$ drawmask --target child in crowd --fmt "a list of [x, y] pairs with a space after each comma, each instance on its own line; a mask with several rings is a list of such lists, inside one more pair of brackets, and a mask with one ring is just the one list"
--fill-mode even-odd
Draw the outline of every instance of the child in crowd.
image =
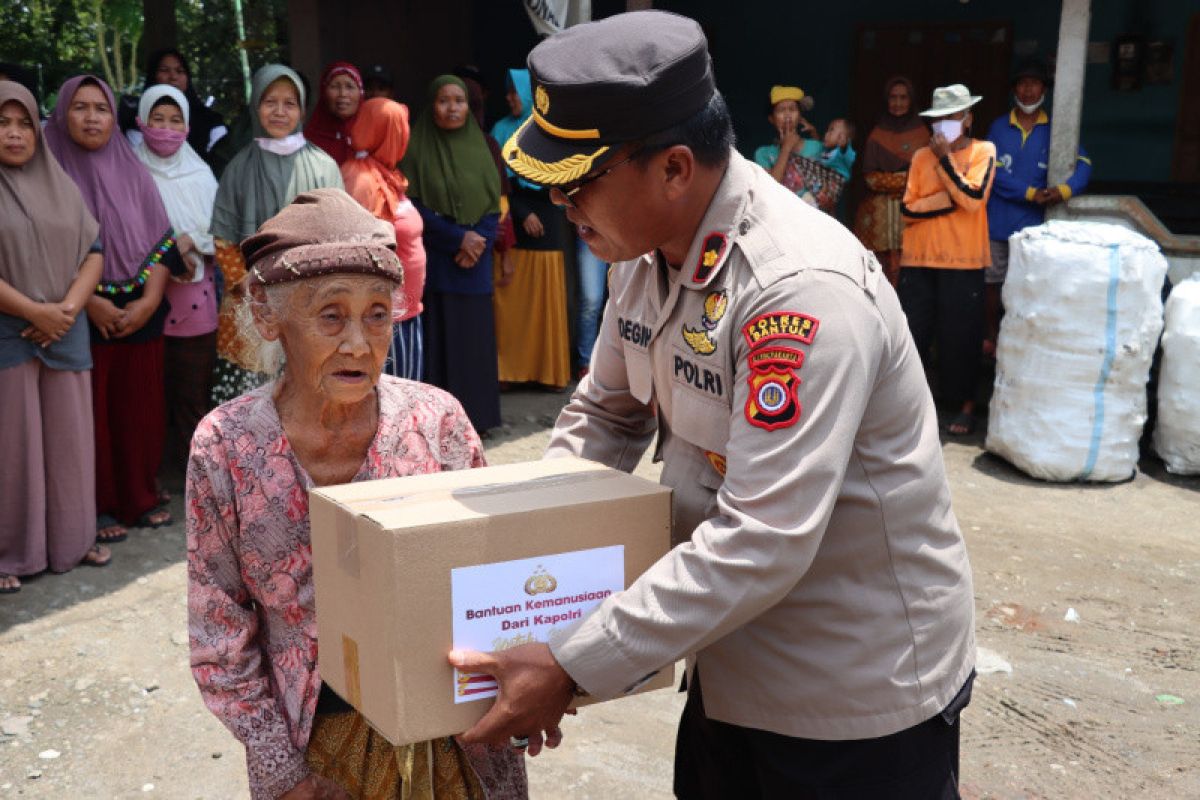
[[851, 122], [843, 118], [832, 120], [828, 127], [823, 140], [823, 148], [818, 159], [820, 163], [835, 171], [845, 179], [849, 179], [852, 166], [857, 156], [852, 144], [855, 128]]
[[832, 214], [842, 193], [856, 155], [851, 144], [854, 130], [850, 122], [841, 118], [832, 120], [822, 140], [817, 138], [817, 130], [801, 113], [813, 109], [813, 99], [798, 87], [776, 86], [771, 89], [768, 120], [778, 133], [777, 142], [757, 148], [754, 160], [779, 182], [806, 202]]

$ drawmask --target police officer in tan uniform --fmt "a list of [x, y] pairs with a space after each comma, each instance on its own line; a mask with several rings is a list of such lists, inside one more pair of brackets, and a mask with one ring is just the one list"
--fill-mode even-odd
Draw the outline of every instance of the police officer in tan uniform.
[[688, 697], [677, 741], [675, 787], [678, 797], [956, 798], [960, 711], [969, 698], [974, 659], [972, 583], [965, 545], [951, 509], [933, 405], [898, 299], [874, 258], [835, 220], [803, 203], [734, 150], [730, 115], [715, 85], [704, 36], [694, 21], [663, 12], [634, 12], [575, 27], [540, 44], [528, 57], [535, 88], [533, 116], [503, 148], [514, 171], [548, 187], [595, 255], [612, 263], [610, 299], [589, 373], [558, 420], [547, 455], [573, 454], [631, 471], [657, 434], [663, 482], [674, 489], [674, 548], [629, 588], [550, 641], [493, 654], [452, 652], [452, 664], [496, 675], [502, 689], [496, 705], [465, 738], [480, 741], [528, 740], [531, 755], [560, 738], [557, 725], [573, 694], [615, 697], [686, 656]]

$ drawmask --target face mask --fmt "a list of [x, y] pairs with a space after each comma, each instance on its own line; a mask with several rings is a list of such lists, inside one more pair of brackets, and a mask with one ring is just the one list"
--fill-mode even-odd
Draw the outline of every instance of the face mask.
[[291, 155], [301, 149], [306, 145], [306, 140], [302, 133], [295, 133], [279, 139], [264, 137], [258, 137], [254, 140], [262, 150], [283, 156]]
[[138, 126], [142, 133], [147, 148], [156, 155], [163, 158], [169, 157], [177, 153], [187, 139], [187, 131], [178, 131], [164, 128], [148, 127], [138, 119]]
[[1017, 106], [1025, 114], [1031, 114], [1038, 110], [1042, 105], [1046, 96], [1043, 94], [1035, 103], [1026, 105], [1020, 102], [1020, 100], [1014, 98]]
[[949, 142], [953, 142], [960, 138], [963, 132], [963, 120], [940, 120], [932, 124], [934, 132], [939, 133]]

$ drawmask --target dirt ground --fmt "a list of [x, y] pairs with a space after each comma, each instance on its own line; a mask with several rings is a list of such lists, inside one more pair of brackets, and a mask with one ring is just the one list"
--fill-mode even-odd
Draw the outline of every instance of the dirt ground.
[[[1150, 460], [1132, 482], [1109, 486], [1059, 486], [1035, 482], [983, 451], [980, 438], [944, 446], [958, 517], [967, 538], [975, 574], [980, 673], [973, 701], [963, 718], [962, 789], [966, 798], [1005, 800], [1052, 798], [1200, 798], [1200, 664], [1196, 623], [1200, 608], [1200, 480], [1171, 477]], [[113, 566], [31, 579], [18, 595], [0, 597], [0, 798], [246, 798], [243, 749], [202, 706], [186, 664], [184, 530], [177, 524], [162, 530], [137, 530], [115, 550]], [[560, 749], [529, 762], [534, 798], [670, 797], [674, 727], [683, 699], [674, 692], [662, 691], [590, 708], [564, 725], [568, 738]], [[504, 397], [505, 429], [487, 445], [493, 464], [538, 458], [564, 395], [519, 391]], [[654, 478], [658, 469], [644, 461], [638, 472]], [[178, 483], [172, 512], [182, 519]]]

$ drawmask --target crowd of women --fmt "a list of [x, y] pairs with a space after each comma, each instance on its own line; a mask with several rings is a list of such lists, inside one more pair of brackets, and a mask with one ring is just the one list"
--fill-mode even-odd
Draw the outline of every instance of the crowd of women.
[[583, 257], [573, 359], [567, 270], [576, 268], [576, 243], [562, 211], [549, 202], [547, 190], [507, 173], [498, 146], [533, 114], [529, 73], [514, 68], [505, 80], [510, 113], [485, 132], [483, 77], [471, 67], [433, 80], [424, 106], [411, 122], [408, 107], [385, 96], [367, 97], [359, 69], [340, 61], [324, 69], [310, 117], [306, 81], [284, 64], [265, 65], [254, 74], [247, 120], [229, 126], [199, 99], [184, 55], [170, 48], [151, 55], [141, 96], [121, 99], [98, 76], [80, 75], [65, 81], [44, 124], [32, 93], [16, 82], [0, 80], [0, 396], [9, 424], [0, 427], [0, 446], [12, 455], [0, 467], [0, 594], [19, 591], [21, 576], [110, 563], [109, 545], [126, 539], [131, 526], [158, 528], [173, 522], [158, 477], [162, 464], [184, 466], [194, 430], [207, 411], [268, 381], [243, 332], [249, 274], [239, 245], [304, 191], [342, 188], [370, 213], [391, 226], [405, 277], [394, 298], [387, 373], [445, 388], [461, 402], [473, 427], [484, 435], [501, 424], [499, 394], [509, 384], [530, 383], [561, 391], [589, 361], [603, 298], [606, 265]]
[[[100, 78], [83, 74], [64, 83], [43, 129], [33, 97], [17, 83], [2, 82], [0, 169], [4, 214], [0, 224], [0, 398], [25, 424], [2, 426], [0, 444], [25, 455], [1, 465], [0, 592], [17, 591], [20, 576], [109, 563], [108, 544], [125, 539], [129, 526], [159, 527], [172, 521], [156, 479], [163, 459], [182, 464], [197, 422], [212, 408], [262, 385], [267, 378], [247, 352], [238, 319], [249, 275], [239, 245], [301, 193], [328, 187], [343, 189], [394, 232], [405, 279], [396, 292], [387, 373], [440, 386], [456, 397], [481, 435], [501, 424], [499, 394], [508, 385], [529, 383], [560, 390], [587, 367], [599, 323], [607, 267], [577, 243], [570, 225], [545, 189], [506, 170], [499, 147], [535, 113], [529, 72], [513, 68], [504, 76], [508, 114], [484, 131], [484, 77], [471, 66], [433, 80], [419, 114], [386, 96], [367, 97], [359, 68], [339, 61], [323, 70], [309, 118], [306, 81], [286, 65], [267, 65], [254, 75], [247, 119], [230, 127], [199, 100], [183, 55], [171, 48], [151, 55], [141, 97], [118, 100]], [[959, 84], [934, 91], [932, 108], [921, 112], [912, 81], [897, 76], [884, 85], [883, 112], [857, 155], [852, 122], [834, 118], [822, 135], [804, 118], [814, 103], [798, 86], [772, 87], [767, 117], [777, 137], [755, 152], [755, 160], [787, 188], [827, 213], [837, 213], [855, 165], [864, 179], [852, 227], [898, 289], [918, 348], [927, 361], [937, 352], [938, 393], [952, 412], [951, 434], [970, 432], [983, 331], [981, 274], [990, 263], [986, 208], [997, 158], [993, 145], [971, 137], [971, 108], [979, 99]]]

